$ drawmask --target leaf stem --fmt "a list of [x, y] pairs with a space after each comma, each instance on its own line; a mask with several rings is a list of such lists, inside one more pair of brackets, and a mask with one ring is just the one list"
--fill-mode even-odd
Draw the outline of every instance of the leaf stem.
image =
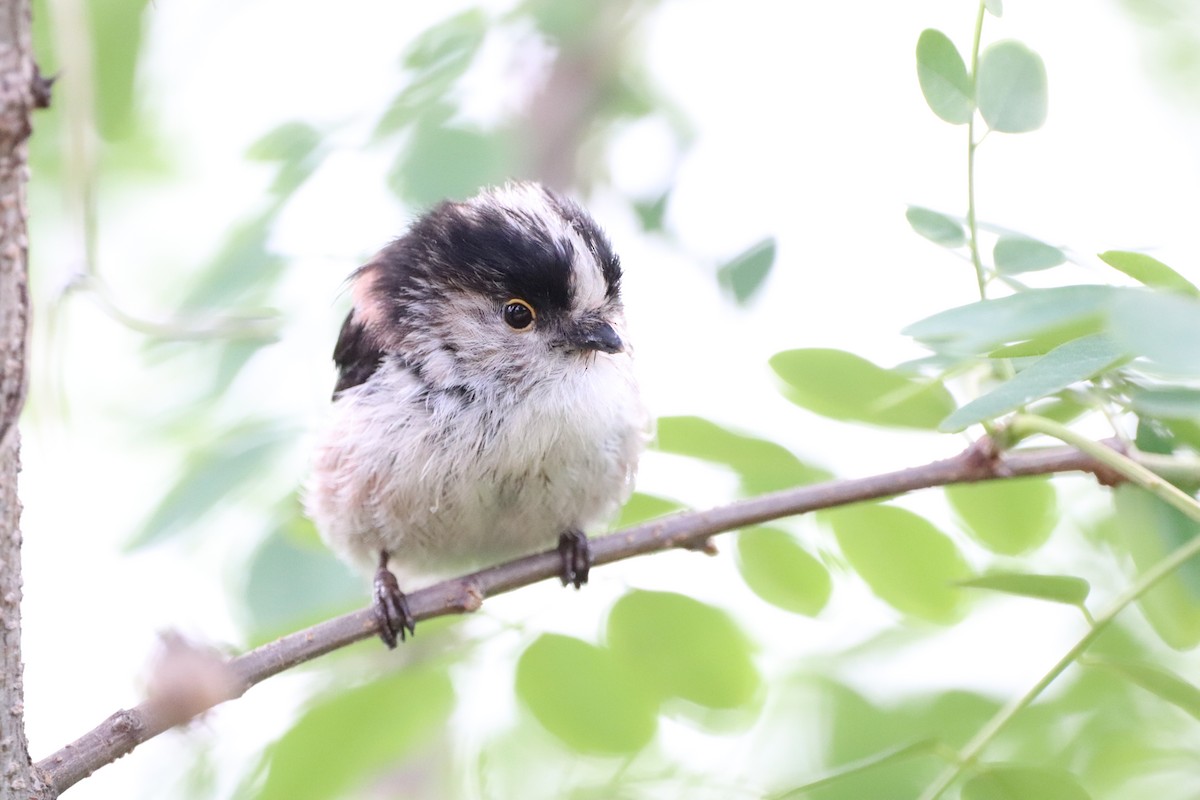
[[[956, 760], [948, 764], [921, 796], [921, 800], [936, 800], [960, 777], [964, 770], [975, 764], [982, 752], [1020, 711], [1031, 705], [1044, 690], [1077, 660], [1119, 614], [1162, 580], [1200, 553], [1200, 536], [1185, 543], [1146, 571], [1092, 620], [1089, 630], [1025, 693], [1013, 699], [994, 715], [960, 751]], [[1007, 428], [1014, 434], [1040, 433], [1063, 441], [1179, 509], [1194, 520], [1200, 521], [1200, 505], [1191, 497], [1132, 459], [1051, 420], [1031, 415], [1017, 415]]]
[[[979, 250], [975, 195], [975, 156], [978, 145], [975, 136], [975, 109], [972, 110], [967, 126], [968, 140], [967, 163], [967, 180], [968, 202], [967, 214], [968, 240], [972, 263], [975, 270], [980, 299], [986, 299], [986, 286], [987, 278], [982, 262]], [[983, 24], [985, 15], [985, 3], [980, 0], [974, 30], [970, 61], [971, 96], [974, 102], [977, 90], [977, 72]]]
[[1132, 458], [1059, 423], [1037, 415], [1019, 414], [1012, 418], [1006, 428], [1010, 435], [1019, 438], [1034, 434], [1042, 434], [1054, 438], [1079, 450], [1133, 483], [1145, 489], [1177, 509], [1193, 520], [1200, 522], [1200, 504], [1195, 499], [1172, 484], [1166, 479]]

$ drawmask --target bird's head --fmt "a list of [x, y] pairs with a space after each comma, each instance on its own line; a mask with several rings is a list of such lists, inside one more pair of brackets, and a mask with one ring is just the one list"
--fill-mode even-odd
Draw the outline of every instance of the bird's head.
[[366, 380], [372, 370], [361, 364], [395, 356], [434, 388], [460, 387], [470, 391], [523, 386], [586, 369], [596, 359], [622, 353], [627, 349], [620, 292], [621, 270], [618, 258], [597, 223], [578, 205], [534, 183], [516, 183], [485, 191], [464, 202], [444, 202], [423, 216], [401, 237], [353, 275], [353, 305], [334, 356], [342, 370], [339, 391]]

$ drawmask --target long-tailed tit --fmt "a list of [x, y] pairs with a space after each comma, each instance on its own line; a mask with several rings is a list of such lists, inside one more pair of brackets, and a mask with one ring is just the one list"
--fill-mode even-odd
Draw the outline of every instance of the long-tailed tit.
[[306, 509], [327, 542], [348, 559], [375, 570], [375, 611], [381, 636], [390, 647], [415, 625], [389, 559], [405, 577], [443, 575], [559, 544], [562, 583], [580, 587], [588, 578], [590, 552], [584, 529], [608, 518], [628, 496], [647, 427], [625, 331], [619, 261], [602, 230], [580, 206], [534, 183], [519, 183], [484, 191], [466, 202], [443, 202], [352, 275], [352, 308], [343, 325], [334, 353], [338, 374], [331, 418], [321, 437], [306, 494]]

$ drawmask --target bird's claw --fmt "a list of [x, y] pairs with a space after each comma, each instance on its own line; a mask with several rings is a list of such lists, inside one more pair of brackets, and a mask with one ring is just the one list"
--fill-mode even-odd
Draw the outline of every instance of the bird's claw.
[[590, 544], [585, 534], [577, 530], [571, 530], [559, 535], [558, 550], [561, 561], [561, 567], [560, 578], [564, 586], [571, 585], [578, 589], [587, 582], [592, 561]]
[[374, 577], [374, 597], [373, 614], [380, 638], [390, 649], [394, 649], [398, 641], [405, 641], [407, 635], [415, 634], [415, 620], [408, 605], [407, 598], [400, 589], [396, 577], [387, 567], [387, 557], [384, 553]]

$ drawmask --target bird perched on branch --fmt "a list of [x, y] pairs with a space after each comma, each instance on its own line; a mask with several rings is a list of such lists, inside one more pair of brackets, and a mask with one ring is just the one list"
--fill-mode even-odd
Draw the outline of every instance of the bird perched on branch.
[[559, 545], [562, 583], [580, 587], [588, 578], [590, 555], [585, 529], [610, 517], [629, 495], [647, 427], [625, 331], [619, 260], [598, 224], [576, 203], [533, 183], [517, 183], [484, 191], [469, 200], [439, 204], [352, 276], [352, 305], [333, 353], [338, 370], [331, 418], [319, 441], [305, 506], [326, 541], [346, 558], [374, 570], [375, 613], [381, 637], [392, 648], [415, 623], [389, 561], [406, 577], [440, 575]]

